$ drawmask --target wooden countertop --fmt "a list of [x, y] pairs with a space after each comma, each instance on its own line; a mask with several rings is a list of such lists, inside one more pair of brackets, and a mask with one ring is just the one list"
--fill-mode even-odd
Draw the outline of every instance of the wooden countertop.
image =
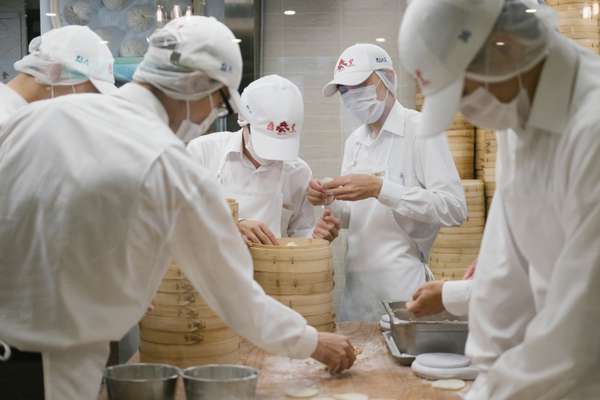
[[[354, 345], [362, 350], [352, 369], [338, 376], [331, 376], [320, 363], [313, 360], [294, 360], [284, 357], [270, 355], [250, 344], [244, 344], [242, 348], [242, 363], [259, 369], [260, 373], [257, 392], [257, 400], [290, 400], [285, 395], [285, 390], [291, 386], [319, 386], [322, 396], [345, 393], [362, 393], [368, 395], [370, 399], [393, 400], [447, 400], [460, 398], [454, 393], [433, 389], [428, 382], [414, 375], [408, 367], [400, 366], [389, 354], [381, 334], [375, 324], [350, 322], [338, 324], [338, 332], [350, 337]], [[186, 400], [181, 386], [177, 396], [177, 400]], [[107, 400], [105, 389], [98, 400]]]

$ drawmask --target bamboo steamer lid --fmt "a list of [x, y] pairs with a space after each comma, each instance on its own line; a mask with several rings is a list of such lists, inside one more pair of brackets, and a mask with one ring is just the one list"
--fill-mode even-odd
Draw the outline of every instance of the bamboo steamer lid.
[[229, 328], [225, 328], [223, 329], [207, 330], [188, 333], [163, 331], [150, 329], [144, 329], [140, 331], [140, 336], [144, 341], [159, 344], [191, 345], [217, 343], [222, 342], [228, 339], [236, 338], [237, 334]]
[[180, 315], [176, 317], [174, 316], [169, 316], [157, 315], [148, 313], [140, 322], [140, 329], [148, 329], [173, 332], [191, 333], [206, 330], [212, 330], [223, 329], [228, 326], [218, 317], [212, 318], [199, 318], [196, 316]]
[[240, 361], [240, 351], [235, 351], [231, 353], [214, 356], [193, 358], [187, 357], [155, 357], [146, 353], [140, 353], [140, 362], [147, 363], [165, 363], [170, 365], [174, 365], [180, 368], [184, 368], [201, 365], [214, 364], [238, 364]]
[[279, 240], [281, 246], [263, 245], [251, 245], [250, 250], [253, 260], [255, 272], [282, 273], [304, 273], [309, 272], [313, 273], [331, 271], [333, 269], [331, 248], [328, 241], [320, 239], [288, 238], [283, 238]]
[[155, 357], [170, 358], [168, 357], [179, 358], [192, 358], [213, 357], [231, 353], [239, 350], [240, 344], [240, 338], [237, 336], [221, 341], [212, 343], [187, 345], [177, 344], [162, 344], [154, 343], [141, 339], [140, 342], [140, 352]]

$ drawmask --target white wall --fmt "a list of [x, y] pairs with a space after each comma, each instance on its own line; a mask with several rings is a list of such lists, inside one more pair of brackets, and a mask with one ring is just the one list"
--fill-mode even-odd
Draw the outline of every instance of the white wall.
[[14, 77], [16, 73], [13, 68], [13, 63], [23, 57], [26, 53], [26, 34], [25, 11], [25, 4], [24, 0], [0, 0], [0, 54], [3, 54], [0, 58], [0, 81], [6, 82]]
[[[341, 164], [344, 140], [357, 124], [342, 107], [338, 95], [326, 99], [321, 92], [322, 88], [332, 77], [335, 64], [342, 51], [348, 46], [361, 42], [373, 43], [385, 48], [392, 58], [399, 80], [397, 97], [404, 106], [414, 107], [415, 82], [400, 66], [397, 42], [399, 24], [406, 4], [406, 0], [263, 0], [263, 20], [262, 75], [274, 73], [284, 76], [298, 85], [303, 92], [305, 105], [305, 123], [300, 155], [311, 167], [315, 177], [338, 176]], [[336, 271], [336, 299], [344, 287], [343, 274], [344, 237], [336, 241], [334, 248]], [[285, 16], [283, 10], [296, 10], [295, 16]], [[387, 41], [381, 44], [374, 39], [384, 37]]]

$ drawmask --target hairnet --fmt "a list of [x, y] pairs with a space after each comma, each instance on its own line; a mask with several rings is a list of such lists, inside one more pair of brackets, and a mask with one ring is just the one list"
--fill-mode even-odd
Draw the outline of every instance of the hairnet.
[[42, 41], [41, 37], [36, 37], [29, 43], [29, 52], [31, 53], [15, 63], [14, 67], [16, 71], [28, 74], [32, 76], [39, 82], [46, 85], [74, 85], [82, 83], [90, 79], [81, 73], [64, 65], [65, 64], [54, 57], [41, 51], [40, 46]]
[[541, 60], [546, 55], [555, 30], [555, 14], [550, 8], [533, 0], [505, 0], [502, 10], [489, 36], [467, 69], [466, 77], [485, 82], [497, 82], [509, 79], [531, 68]]
[[170, 32], [162, 29], [155, 32], [150, 38], [149, 48], [134, 75], [135, 80], [147, 82], [173, 98], [181, 100], [197, 100], [205, 97], [216, 90], [224, 86], [221, 82], [211, 78], [204, 71], [196, 70], [180, 65], [172, 55], [179, 40]]
[[392, 70], [384, 69], [374, 71], [381, 80], [386, 87], [391, 93], [396, 98], [397, 84], [396, 73]]

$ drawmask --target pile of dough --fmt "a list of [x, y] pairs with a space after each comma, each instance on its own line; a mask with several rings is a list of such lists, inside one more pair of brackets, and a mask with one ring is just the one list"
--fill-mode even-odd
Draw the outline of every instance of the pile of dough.
[[137, 32], [142, 32], [146, 31], [150, 29], [154, 26], [155, 18], [154, 11], [151, 7], [147, 6], [133, 6], [127, 13], [127, 24], [130, 29]]
[[437, 389], [446, 390], [457, 391], [463, 389], [466, 385], [464, 381], [457, 379], [447, 379], [445, 380], [439, 380], [432, 382], [432, 387]]
[[102, 0], [103, 3], [106, 8], [110, 10], [118, 10], [123, 8], [127, 5], [128, 1], [129, 0]]
[[129, 37], [124, 39], [120, 47], [120, 55], [123, 57], [139, 57], [143, 56], [146, 51], [147, 47], [147, 42], [144, 38], [134, 37]]

